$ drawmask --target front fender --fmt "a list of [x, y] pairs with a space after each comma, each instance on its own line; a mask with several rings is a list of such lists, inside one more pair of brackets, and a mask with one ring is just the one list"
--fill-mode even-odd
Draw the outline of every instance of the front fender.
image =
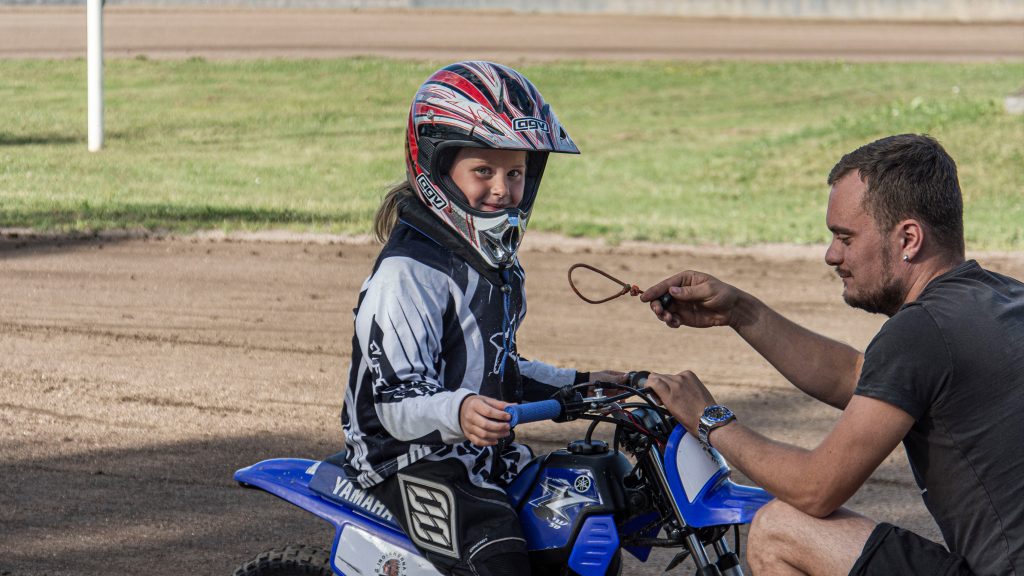
[[759, 509], [774, 497], [761, 488], [736, 484], [730, 480], [731, 471], [723, 458], [712, 448], [705, 448], [681, 426], [677, 426], [671, 435], [665, 449], [664, 460], [665, 471], [672, 493], [688, 525], [696, 527], [750, 523]]

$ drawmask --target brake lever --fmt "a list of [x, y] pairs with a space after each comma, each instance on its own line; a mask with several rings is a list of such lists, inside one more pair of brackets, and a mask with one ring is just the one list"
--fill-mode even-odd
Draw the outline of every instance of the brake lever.
[[601, 415], [607, 415], [615, 412], [623, 410], [621, 406], [618, 402], [613, 402], [604, 406], [603, 406], [596, 410], [597, 413]]
[[574, 420], [587, 409], [587, 405], [583, 396], [570, 385], [561, 388], [556, 394], [563, 406], [562, 414], [557, 418], [553, 420], [556, 422], [565, 422]]

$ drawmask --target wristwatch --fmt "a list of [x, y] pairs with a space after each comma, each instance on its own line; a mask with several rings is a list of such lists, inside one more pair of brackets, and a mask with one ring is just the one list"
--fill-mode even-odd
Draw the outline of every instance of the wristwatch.
[[705, 408], [699, 422], [698, 431], [698, 438], [701, 444], [710, 448], [709, 435], [712, 430], [725, 425], [736, 419], [734, 413], [726, 407], [721, 405], [710, 405]]

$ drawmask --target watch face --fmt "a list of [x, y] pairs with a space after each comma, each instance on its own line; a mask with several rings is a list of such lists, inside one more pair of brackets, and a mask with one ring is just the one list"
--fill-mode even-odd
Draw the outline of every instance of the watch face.
[[732, 412], [726, 407], [719, 405], [714, 405], [706, 408], [703, 415], [705, 419], [713, 423], [720, 422], [733, 416]]

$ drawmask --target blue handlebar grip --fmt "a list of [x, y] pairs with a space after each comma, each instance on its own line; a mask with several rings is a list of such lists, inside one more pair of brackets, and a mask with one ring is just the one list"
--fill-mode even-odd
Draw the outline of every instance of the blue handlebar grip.
[[562, 406], [560, 402], [554, 399], [517, 405], [507, 406], [504, 410], [512, 416], [509, 422], [510, 427], [514, 427], [518, 424], [552, 419], [558, 417], [562, 411]]

